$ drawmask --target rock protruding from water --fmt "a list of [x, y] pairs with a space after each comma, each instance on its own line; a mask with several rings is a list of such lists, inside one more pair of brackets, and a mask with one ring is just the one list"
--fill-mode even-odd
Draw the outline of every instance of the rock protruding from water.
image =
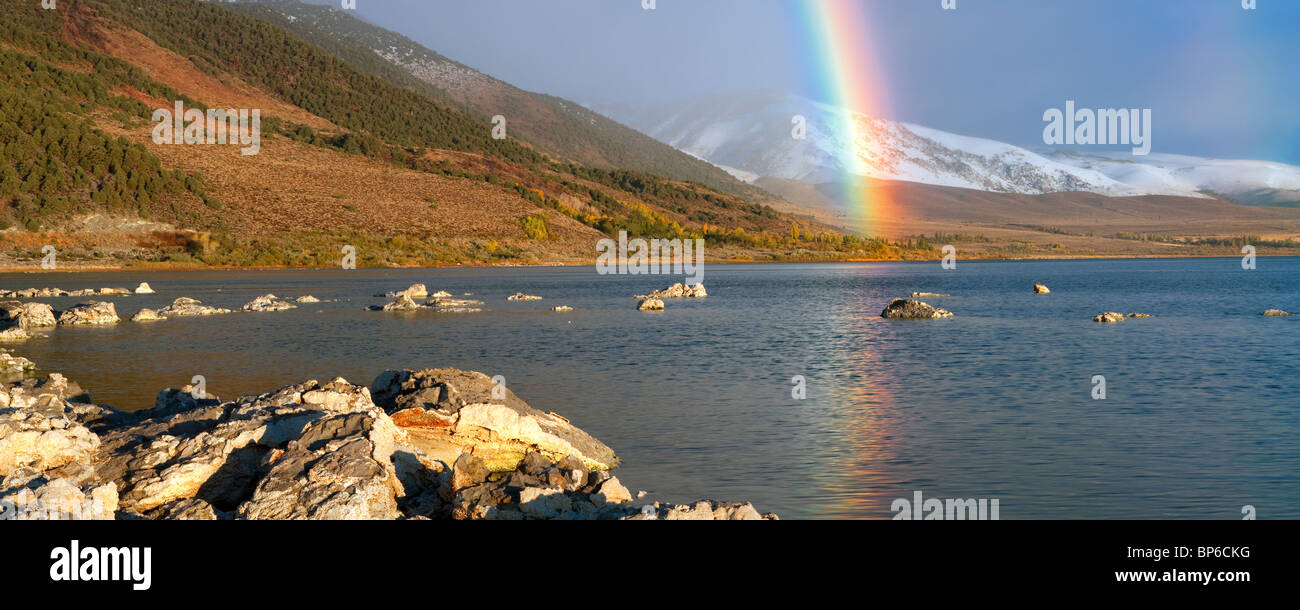
[[1134, 312], [1127, 315], [1128, 318], [1150, 318], [1153, 316], [1146, 313]]
[[115, 324], [120, 321], [113, 303], [100, 301], [92, 301], [75, 305], [59, 314], [57, 321], [58, 325], [106, 325]]
[[680, 283], [676, 283], [666, 288], [661, 290], [656, 290], [646, 295], [639, 295], [635, 298], [642, 299], [661, 299], [684, 298], [704, 298], [708, 296], [707, 292], [701, 282], [691, 286]]
[[203, 305], [199, 300], [186, 297], [181, 297], [174, 300], [172, 304], [158, 311], [157, 314], [166, 318], [172, 317], [201, 316], [224, 314], [231, 313], [230, 309], [219, 308]]
[[[6, 350], [0, 350], [0, 373], [8, 376], [17, 375], [30, 371], [35, 370], [36, 366], [33, 362], [26, 358], [13, 355]], [[21, 329], [15, 329], [21, 332], [26, 332]]]
[[666, 308], [662, 300], [655, 298], [646, 298], [638, 304], [638, 311], [662, 311]]
[[281, 299], [272, 294], [267, 294], [258, 297], [242, 306], [242, 311], [263, 312], [279, 311], [296, 308], [297, 306], [290, 302]]
[[429, 455], [450, 463], [461, 453], [471, 450], [494, 471], [511, 470], [532, 447], [555, 460], [572, 455], [591, 468], [610, 469], [617, 466], [618, 458], [611, 449], [562, 417], [531, 408], [504, 385], [483, 374], [452, 369], [428, 369], [419, 371], [387, 371], [378, 376], [371, 387], [375, 402], [391, 414], [398, 425], [417, 432], [412, 441]]
[[558, 306], [552, 307], [552, 311], [557, 312], [568, 312], [573, 311], [572, 307], [565, 305]]
[[955, 317], [953, 313], [945, 309], [935, 307], [923, 302], [911, 299], [895, 299], [881, 312], [881, 317], [893, 319], [931, 319], [950, 318]]
[[1296, 315], [1289, 312], [1283, 310], [1270, 308], [1259, 314], [1263, 316], [1274, 317], [1283, 317]]
[[317, 303], [321, 302], [319, 299], [311, 295], [306, 295], [295, 298], [295, 302], [300, 304]]
[[401, 295], [391, 302], [378, 308], [383, 311], [411, 311], [419, 309], [422, 306], [418, 304], [409, 296], [405, 295]]
[[1050, 289], [1046, 285], [1039, 283], [1035, 283], [1033, 289], [1034, 294], [1050, 294]]
[[155, 292], [150, 286], [147, 282], [142, 282], [135, 288], [134, 293], [137, 294], [154, 294]]
[[911, 295], [912, 298], [950, 298], [952, 295], [944, 293], [920, 292], [913, 292]]
[[506, 298], [509, 301], [535, 301], [542, 300], [542, 297], [538, 296], [521, 293], [515, 293]]
[[131, 322], [137, 322], [160, 321], [165, 320], [166, 318], [153, 309], [143, 308], [131, 318]]
[[0, 325], [6, 325], [17, 326], [25, 329], [29, 328], [50, 327], [57, 325], [57, 318], [51, 306], [47, 304], [32, 302], [25, 303], [17, 301], [0, 302]]
[[122, 518], [177, 519], [595, 519], [688, 518], [735, 519], [769, 518], [746, 504], [703, 501], [691, 506], [634, 506], [634, 495], [606, 470], [618, 463], [612, 451], [559, 416], [532, 409], [485, 375], [450, 369], [386, 372], [375, 382], [378, 406], [369, 389], [339, 378], [323, 383], [313, 380], [230, 401], [195, 396], [196, 388], [161, 391], [153, 409], [129, 413], [90, 403], [88, 393], [59, 375], [0, 385], [0, 505], [17, 509], [16, 518], [100, 519]]
[[0, 332], [0, 343], [12, 343], [23, 342], [40, 335], [29, 331], [19, 326], [15, 326], [6, 329]]
[[391, 298], [398, 298], [402, 296], [406, 296], [412, 299], [421, 298], [426, 298], [429, 296], [426, 285], [422, 284], [413, 284], [405, 290], [397, 291], [392, 291], [382, 294], [375, 295], [376, 297]]
[[569, 457], [556, 461], [538, 452], [529, 452], [513, 470], [488, 480], [486, 467], [474, 456], [465, 453], [456, 460], [448, 489], [450, 498], [450, 516], [457, 519], [480, 520], [643, 520], [647, 519], [742, 520], [777, 520], [774, 514], [761, 514], [750, 504], [703, 500], [691, 505], [633, 505], [634, 497], [618, 479], [603, 471], [586, 469], [579, 460]]
[[1099, 323], [1116, 323], [1125, 321], [1126, 317], [1125, 314], [1117, 312], [1105, 312], [1094, 317], [1092, 321]]

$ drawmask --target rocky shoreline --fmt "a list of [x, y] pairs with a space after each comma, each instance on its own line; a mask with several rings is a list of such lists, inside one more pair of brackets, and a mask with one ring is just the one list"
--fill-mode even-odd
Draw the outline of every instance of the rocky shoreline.
[[484, 374], [450, 369], [385, 371], [367, 388], [339, 378], [323, 383], [313, 380], [224, 402], [190, 387], [161, 391], [152, 410], [126, 412], [92, 402], [89, 392], [57, 373], [0, 386], [0, 519], [173, 519], [592, 520], [776, 520], [747, 503], [703, 500], [688, 505], [642, 501], [610, 473], [620, 462], [613, 450], [557, 414], [536, 410]]

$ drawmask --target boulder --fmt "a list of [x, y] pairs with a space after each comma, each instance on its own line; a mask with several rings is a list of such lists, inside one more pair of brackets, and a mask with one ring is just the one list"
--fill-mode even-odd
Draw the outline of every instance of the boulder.
[[410, 433], [411, 443], [433, 458], [451, 464], [461, 453], [471, 452], [495, 472], [512, 470], [530, 450], [535, 450], [553, 461], [572, 456], [590, 469], [608, 470], [617, 466], [619, 460], [614, 451], [562, 417], [535, 409], [484, 374], [453, 369], [428, 369], [419, 371], [386, 371], [377, 377], [371, 387], [375, 403], [391, 415], [395, 423]]
[[142, 282], [135, 288], [134, 293], [137, 294], [154, 294], [155, 292], [150, 286], [147, 282]]
[[642, 299], [660, 299], [683, 298], [704, 298], [708, 296], [707, 292], [702, 283], [698, 283], [693, 286], [680, 283], [676, 283], [662, 290], [656, 290], [646, 295], [639, 295], [635, 298]]
[[1104, 323], [1113, 323], [1122, 322], [1127, 318], [1123, 313], [1115, 312], [1105, 312], [1093, 318], [1093, 322]]
[[1036, 294], [1050, 294], [1050, 289], [1046, 285], [1042, 284], [1034, 284], [1033, 291]]
[[115, 324], [121, 321], [118, 317], [113, 303], [100, 301], [92, 301], [78, 304], [60, 313], [57, 320], [58, 325], [104, 325]]
[[0, 325], [11, 325], [23, 328], [52, 327], [57, 324], [57, 319], [53, 310], [49, 304], [32, 302], [24, 303], [17, 301], [0, 302]]
[[[26, 358], [15, 356], [5, 351], [0, 351], [0, 374], [9, 375], [15, 375], [36, 369], [36, 367], [34, 363]], [[22, 332], [27, 332], [20, 329], [10, 329]]]
[[423, 284], [414, 284], [404, 290], [398, 291], [392, 291], [382, 294], [375, 295], [376, 297], [393, 298], [398, 298], [402, 296], [406, 296], [413, 299], [418, 298], [428, 298], [427, 287]]
[[242, 311], [261, 312], [280, 311], [298, 307], [292, 303], [280, 299], [273, 294], [267, 294], [258, 297], [242, 306]]
[[662, 300], [655, 298], [647, 298], [639, 303], [638, 308], [639, 311], [663, 311], [665, 307]]
[[21, 327], [11, 327], [0, 332], [0, 343], [14, 343], [26, 341], [38, 335], [30, 332]]
[[394, 301], [382, 306], [381, 311], [410, 311], [419, 309], [422, 306], [418, 304], [409, 296], [404, 294], [397, 297]]
[[945, 309], [934, 307], [926, 303], [910, 299], [894, 299], [881, 313], [881, 317], [893, 319], [929, 319], [950, 318], [955, 317], [953, 313]]
[[64, 478], [49, 479], [38, 477], [22, 485], [0, 489], [0, 520], [114, 520], [118, 506], [118, 498], [114, 483], [100, 484], [90, 483], [82, 485]]
[[157, 314], [165, 318], [174, 317], [215, 315], [231, 313], [230, 309], [219, 308], [203, 305], [199, 300], [186, 297], [181, 297], [174, 300], [171, 304], [158, 311]]

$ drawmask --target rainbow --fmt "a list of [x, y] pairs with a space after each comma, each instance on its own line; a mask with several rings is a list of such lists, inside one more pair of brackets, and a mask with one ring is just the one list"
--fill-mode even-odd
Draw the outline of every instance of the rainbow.
[[[869, 22], [861, 0], [796, 0], [792, 3], [794, 15], [808, 51], [804, 64], [808, 66], [809, 88], [816, 100], [872, 116], [885, 116], [887, 102], [882, 81], [873, 61], [877, 55], [870, 46]], [[864, 233], [876, 220], [893, 215], [892, 204], [884, 190], [870, 188], [858, 177], [870, 171], [867, 162], [855, 155], [854, 146], [846, 146], [841, 149], [838, 160], [843, 168], [841, 200], [845, 203], [846, 212], [859, 223]], [[858, 121], [846, 120], [839, 124], [843, 132], [836, 135], [838, 140], [855, 144], [872, 138]]]

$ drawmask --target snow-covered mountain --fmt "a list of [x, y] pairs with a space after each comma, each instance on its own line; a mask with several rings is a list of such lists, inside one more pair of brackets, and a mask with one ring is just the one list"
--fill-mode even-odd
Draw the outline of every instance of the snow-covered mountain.
[[[1220, 196], [1245, 204], [1276, 205], [1300, 201], [1300, 167], [1268, 162], [1228, 161], [1173, 155], [1132, 156], [1122, 153], [1037, 152], [997, 141], [954, 134], [913, 124], [880, 119], [785, 93], [768, 92], [705, 98], [653, 107], [600, 106], [595, 109], [686, 152], [709, 161], [748, 182], [765, 176], [818, 184], [841, 180], [845, 174], [1005, 193], [1038, 194], [1067, 191], [1084, 191], [1113, 196], [1160, 194], [1199, 197]], [[805, 117], [806, 138], [794, 138], [793, 117]]]

